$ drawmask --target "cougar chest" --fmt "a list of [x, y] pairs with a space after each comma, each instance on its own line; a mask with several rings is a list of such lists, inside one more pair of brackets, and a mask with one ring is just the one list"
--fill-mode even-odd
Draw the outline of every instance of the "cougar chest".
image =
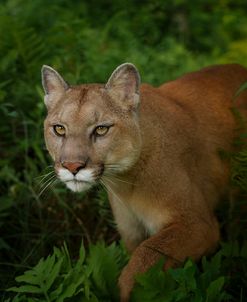
[[108, 192], [110, 202], [117, 225], [119, 231], [124, 240], [136, 242], [136, 246], [137, 245], [144, 240], [149, 237], [156, 233], [165, 225], [169, 223], [171, 215], [168, 210], [157, 207], [152, 201], [148, 200], [144, 197], [137, 194], [124, 194], [120, 195], [119, 193]]

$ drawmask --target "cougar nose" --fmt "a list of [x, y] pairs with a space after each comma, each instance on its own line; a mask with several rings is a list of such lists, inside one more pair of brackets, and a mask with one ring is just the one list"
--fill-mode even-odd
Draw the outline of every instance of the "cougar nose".
[[72, 173], [75, 175], [79, 172], [79, 170], [83, 169], [86, 165], [86, 163], [80, 162], [62, 162], [62, 166], [67, 169]]

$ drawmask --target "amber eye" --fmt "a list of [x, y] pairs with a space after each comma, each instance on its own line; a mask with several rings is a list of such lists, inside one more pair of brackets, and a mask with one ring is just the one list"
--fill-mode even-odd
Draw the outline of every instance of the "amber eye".
[[108, 132], [109, 128], [110, 127], [104, 126], [99, 126], [97, 127], [96, 127], [94, 132], [96, 136], [103, 136]]
[[55, 133], [59, 136], [64, 136], [65, 134], [65, 127], [61, 125], [54, 125], [53, 128]]

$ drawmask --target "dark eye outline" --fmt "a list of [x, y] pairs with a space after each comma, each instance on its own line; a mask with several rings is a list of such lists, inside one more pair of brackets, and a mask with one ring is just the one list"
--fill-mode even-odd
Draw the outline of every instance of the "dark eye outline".
[[[57, 136], [64, 137], [66, 132], [65, 130], [66, 130], [64, 126], [59, 124], [55, 124], [57, 125], [53, 125], [53, 128], [54, 132]], [[65, 133], [64, 131], [64, 134], [61, 134], [57, 132], [56, 127], [62, 127], [60, 128], [64, 129]]]
[[[108, 133], [110, 126], [106, 125], [100, 125], [96, 127], [93, 132], [96, 137], [102, 137], [106, 135]], [[97, 128], [98, 130], [100, 128], [105, 128], [106, 130], [106, 132], [102, 134], [98, 134], [97, 132]]]
[[[92, 135], [95, 139], [99, 137], [100, 139], [100, 137], [104, 137], [109, 131], [110, 128], [114, 126], [114, 124], [112, 123], [105, 123], [107, 124], [102, 124], [95, 127], [92, 133]], [[99, 127], [107, 128], [107, 131], [103, 134], [101, 135], [96, 132], [98, 128], [101, 128]]]

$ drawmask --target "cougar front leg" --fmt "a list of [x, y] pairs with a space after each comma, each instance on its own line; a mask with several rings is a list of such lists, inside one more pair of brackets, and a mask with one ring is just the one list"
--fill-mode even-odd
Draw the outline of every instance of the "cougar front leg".
[[206, 220], [200, 220], [195, 217], [191, 218], [187, 221], [183, 220], [174, 222], [165, 228], [161, 230], [156, 234], [143, 242], [136, 248], [128, 264], [123, 270], [119, 279], [120, 292], [121, 302], [129, 301], [130, 293], [134, 285], [134, 279], [136, 274], [145, 272], [163, 256], [166, 256], [166, 261], [164, 269], [176, 266], [184, 261], [188, 256], [195, 260], [199, 259], [201, 256], [213, 251], [216, 246], [219, 239], [219, 230], [217, 220], [213, 217]]

